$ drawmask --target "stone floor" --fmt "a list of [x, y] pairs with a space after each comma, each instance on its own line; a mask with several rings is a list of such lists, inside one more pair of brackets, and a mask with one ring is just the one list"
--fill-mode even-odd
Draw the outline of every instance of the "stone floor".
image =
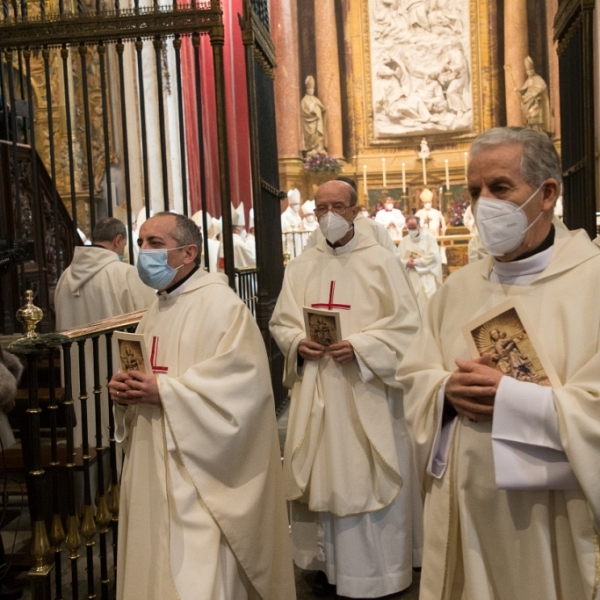
[[[9, 505], [9, 516], [14, 517], [3, 528], [1, 533], [7, 554], [13, 546], [18, 549], [28, 540], [30, 528], [29, 514], [27, 508], [22, 506], [22, 500], [20, 496], [12, 496]], [[295, 568], [295, 575], [298, 600], [311, 600], [315, 599], [310, 586], [314, 573]], [[72, 600], [70, 564], [66, 552], [63, 552], [62, 568], [63, 586], [63, 600]], [[418, 600], [419, 574], [415, 572], [413, 582], [410, 588], [401, 592], [387, 596], [385, 600]], [[87, 598], [87, 577], [85, 561], [85, 546], [81, 545], [78, 576], [79, 582], [79, 598]], [[24, 586], [23, 600], [31, 600], [28, 577], [26, 572], [19, 573], [11, 570], [6, 578]], [[101, 599], [100, 586], [100, 562], [98, 556], [98, 545], [94, 550], [94, 571], [96, 582], [96, 598]], [[288, 417], [288, 413], [286, 409], [278, 418], [280, 442], [283, 450]], [[344, 597], [333, 594], [327, 596], [325, 600], [343, 599]], [[57, 597], [53, 589], [52, 598]], [[110, 539], [108, 545], [110, 549]]]

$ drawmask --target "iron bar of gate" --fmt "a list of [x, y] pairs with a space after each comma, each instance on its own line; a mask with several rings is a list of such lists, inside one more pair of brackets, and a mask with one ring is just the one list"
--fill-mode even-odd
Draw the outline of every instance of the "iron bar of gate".
[[[20, 171], [18, 156], [18, 129], [17, 116], [15, 102], [15, 85], [13, 55], [13, 50], [6, 50], [5, 55], [8, 68], [10, 111], [10, 135], [12, 143], [12, 152], [14, 195], [16, 219], [15, 230], [15, 238], [21, 242], [22, 237], [22, 225]], [[24, 264], [20, 264], [19, 267], [21, 290], [25, 290], [26, 286]]]
[[196, 98], [197, 129], [199, 156], [199, 164], [200, 186], [202, 213], [203, 243], [204, 247], [205, 267], [210, 272], [210, 259], [208, 239], [206, 184], [205, 175], [205, 169], [204, 146], [202, 107], [202, 84], [200, 72], [200, 32], [194, 32], [192, 36], [192, 41], [194, 57], [195, 92]]
[[[235, 290], [234, 257], [233, 246], [230, 184], [229, 171], [229, 165], [226, 105], [223, 49], [224, 43], [224, 28], [222, 24], [213, 28], [210, 36], [213, 55], [216, 107], [216, 117], [218, 146], [220, 189], [223, 228], [222, 229], [222, 241], [224, 249], [224, 269], [231, 287]], [[212, 0], [213, 5], [219, 5], [219, 0]]]
[[46, 246], [44, 238], [43, 210], [43, 206], [40, 195], [40, 187], [38, 171], [38, 159], [36, 145], [36, 140], [34, 122], [34, 102], [31, 75], [31, 51], [28, 47], [23, 53], [25, 61], [26, 70], [27, 92], [27, 99], [29, 111], [30, 133], [31, 163], [31, 181], [33, 189], [33, 206], [31, 206], [31, 210], [33, 218], [37, 268], [38, 268], [39, 288], [38, 295], [42, 305], [46, 308], [50, 305], [48, 294], [47, 274], [44, 257]]
[[[139, 111], [141, 138], [142, 164], [143, 174], [144, 199], [146, 214], [146, 219], [150, 218], [149, 174], [148, 169], [148, 155], [147, 132], [145, 102], [145, 91], [143, 69], [143, 59], [142, 54], [144, 41], [139, 36], [135, 43], [138, 74], [139, 106]], [[136, 9], [139, 8], [136, 0]]]
[[89, 431], [88, 424], [88, 403], [86, 368], [86, 358], [85, 353], [86, 339], [78, 340], [79, 372], [79, 397], [81, 409], [82, 458], [83, 464], [84, 488], [84, 502], [81, 532], [85, 538], [86, 542], [88, 597], [94, 597], [94, 573], [93, 554], [94, 538], [96, 531], [91, 494], [90, 461]]
[[125, 192], [127, 211], [128, 243], [130, 264], [134, 265], [134, 253], [133, 244], [131, 191], [131, 182], [129, 162], [128, 136], [127, 127], [127, 106], [125, 92], [125, 88], [124, 63], [123, 59], [124, 47], [122, 40], [119, 40], [116, 45], [119, 76], [120, 99], [122, 135], [122, 156], [125, 185]]
[[68, 153], [69, 175], [71, 207], [71, 214], [73, 225], [75, 239], [79, 237], [78, 230], [76, 199], [73, 142], [73, 132], [71, 116], [70, 90], [69, 85], [70, 78], [68, 65], [69, 55], [69, 51], [65, 43], [61, 49], [61, 55], [63, 71], [65, 109], [65, 114], [67, 133], [67, 147]]
[[107, 201], [107, 207], [108, 217], [113, 217], [113, 212], [112, 185], [110, 165], [111, 161], [109, 135], [108, 106], [106, 90], [107, 90], [106, 71], [106, 63], [105, 59], [106, 51], [106, 46], [101, 42], [97, 47], [99, 59], [99, 65], [101, 81], [101, 94], [102, 116], [105, 165], [105, 185]]
[[59, 486], [59, 468], [57, 434], [57, 422], [58, 404], [56, 396], [55, 367], [55, 359], [57, 352], [56, 348], [51, 348], [48, 356], [49, 370], [48, 388], [49, 392], [49, 406], [51, 438], [51, 460], [50, 464], [52, 480], [52, 498], [53, 514], [50, 535], [50, 541], [54, 554], [56, 600], [62, 600], [62, 545], [65, 539], [65, 534], [60, 513]]
[[45, 474], [41, 461], [40, 415], [41, 411], [39, 404], [37, 367], [38, 355], [30, 352], [27, 357], [28, 391], [28, 407], [26, 411], [28, 417], [29, 439], [30, 450], [27, 467], [28, 491], [33, 497], [29, 504], [32, 523], [32, 532], [31, 553], [34, 560], [34, 565], [29, 573], [35, 597], [40, 597], [42, 593], [48, 598], [50, 594], [50, 573], [52, 569], [50, 562], [50, 545], [44, 519], [43, 504], [44, 492], [43, 487]]
[[[156, 36], [153, 41], [156, 63], [157, 85], [158, 115], [160, 140], [162, 177], [164, 210], [169, 211], [169, 188], [167, 164], [167, 151], [165, 127], [165, 117], [162, 70], [162, 52], [164, 45], [162, 38], [160, 36]], [[159, 8], [155, 0], [155, 8]]]
[[42, 49], [42, 55], [44, 63], [45, 89], [46, 93], [48, 126], [49, 144], [50, 161], [52, 193], [53, 222], [56, 256], [56, 275], [57, 281], [63, 271], [63, 255], [59, 232], [58, 215], [58, 196], [56, 182], [56, 161], [54, 137], [53, 102], [50, 69], [50, 51], [47, 46]]
[[[8, 124], [8, 111], [7, 100], [4, 77], [4, 60], [0, 52], [0, 95], [2, 98], [2, 121], [0, 124], [0, 132], [4, 132], [4, 135], [8, 136], [9, 129]], [[11, 232], [8, 231], [8, 223], [4, 223], [2, 210], [0, 212], [0, 236], [4, 236], [9, 239], [13, 237]], [[1, 198], [2, 202], [9, 202], [10, 194], [8, 198]], [[6, 18], [6, 12], [7, 8], [3, 12], [5, 20]], [[0, 133], [0, 140], [2, 136]]]
[[[175, 57], [177, 77], [177, 91], [178, 113], [181, 171], [181, 181], [182, 191], [183, 213], [185, 216], [189, 216], [188, 201], [187, 176], [186, 155], [185, 130], [183, 99], [183, 91], [181, 67], [181, 47], [182, 43], [180, 35], [176, 34], [173, 40], [173, 46], [175, 53]], [[177, 2], [175, 1], [173, 6], [173, 10], [177, 10]], [[207, 231], [203, 228], [203, 232]]]
[[[22, 51], [19, 49], [17, 49], [18, 66], [19, 76], [20, 91], [21, 99], [24, 100], [25, 98], [25, 85], [23, 71], [23, 62]], [[24, 123], [23, 131], [23, 143], [28, 144], [27, 128]], [[26, 21], [27, 20], [26, 9], [26, 1], [25, 4], [25, 15], [21, 17]], [[24, 0], [23, 0], [21, 5], [23, 14], [23, 4]], [[16, 104], [15, 107], [16, 110]]]
[[96, 221], [96, 209], [94, 195], [94, 180], [93, 163], [91, 123], [89, 105], [89, 97], [87, 79], [87, 57], [88, 47], [80, 43], [79, 48], [79, 52], [81, 64], [81, 84], [83, 96], [83, 104], [84, 122], [87, 163], [88, 191], [90, 217], [91, 233], [94, 230]]
[[71, 354], [72, 342], [67, 342], [62, 345], [65, 388], [65, 399], [63, 403], [65, 407], [65, 414], [67, 450], [66, 466], [67, 474], [67, 504], [68, 512], [65, 544], [69, 552], [69, 557], [71, 565], [71, 583], [73, 600], [78, 600], [78, 568], [77, 563], [81, 540], [79, 532], [79, 522], [75, 500], [75, 462], [74, 439], [74, 425], [73, 421], [74, 411], [74, 404], [72, 384], [72, 375]]
[[[108, 501], [108, 507], [111, 519], [112, 540], [113, 550], [113, 562], [116, 583], [117, 571], [118, 537], [119, 495], [120, 488], [117, 462], [117, 450], [115, 436], [115, 431], [114, 414], [112, 408], [112, 402], [109, 395], [107, 395], [109, 422], [109, 449], [111, 477], [110, 486], [110, 491]], [[112, 331], [105, 334], [106, 342], [106, 355], [107, 377], [108, 382], [112, 378], [113, 372], [112, 343]]]
[[100, 369], [99, 336], [92, 337], [94, 384], [93, 390], [95, 411], [96, 437], [97, 492], [97, 505], [96, 522], [98, 531], [100, 535], [100, 560], [101, 592], [102, 600], [109, 600], [109, 584], [106, 537], [110, 520], [105, 490], [104, 459], [105, 458], [102, 427], [103, 423], [102, 414], [102, 386], [100, 380]]
[[8, 135], [9, 129], [8, 107], [7, 102], [7, 98], [5, 77], [4, 64], [4, 58], [0, 55], [0, 93], [2, 96], [3, 107], [2, 105], [3, 112], [2, 115], [2, 128], [6, 135]]

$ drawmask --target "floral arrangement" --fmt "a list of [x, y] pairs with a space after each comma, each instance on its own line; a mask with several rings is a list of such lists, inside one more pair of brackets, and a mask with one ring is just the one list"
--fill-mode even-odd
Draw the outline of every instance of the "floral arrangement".
[[321, 172], [330, 172], [337, 173], [342, 170], [342, 165], [336, 158], [325, 153], [317, 153], [306, 157], [304, 164], [304, 168], [310, 171]]
[[469, 205], [469, 201], [464, 197], [459, 200], [455, 200], [449, 207], [449, 220], [452, 226], [460, 226], [464, 225], [463, 219], [465, 211]]

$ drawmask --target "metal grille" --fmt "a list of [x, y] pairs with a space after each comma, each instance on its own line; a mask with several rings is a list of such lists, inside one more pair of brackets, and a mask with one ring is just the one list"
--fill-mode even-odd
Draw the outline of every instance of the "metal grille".
[[251, 0], [251, 4], [254, 11], [266, 28], [269, 29], [269, 21], [268, 4], [268, 0]]
[[[30, 285], [22, 264], [17, 282], [21, 297], [27, 287], [36, 290], [36, 300], [48, 315], [53, 286], [71, 258], [64, 248], [65, 228], [69, 229], [71, 244], [84, 232], [89, 236], [98, 220], [114, 215], [127, 223], [129, 239], [129, 261], [134, 262], [136, 216], [131, 207], [143, 205], [142, 218], [149, 217], [152, 205], [189, 215], [193, 209], [204, 209], [204, 231], [209, 230], [206, 221], [206, 164], [212, 164], [222, 207], [226, 274], [234, 285], [231, 227], [223, 50], [224, 32], [220, 0], [193, 0], [189, 5], [155, 0], [123, 6], [119, 0], [61, 0], [13, 3], [3, 0], [0, 21], [0, 137], [4, 138], [2, 154], [8, 165], [3, 169], [3, 205], [13, 206], [9, 214], [0, 211], [0, 238], [11, 245], [35, 241], [38, 281]], [[207, 122], [216, 123], [218, 155], [205, 156], [203, 126]], [[198, 153], [193, 165], [189, 165], [188, 152], [193, 141]], [[210, 88], [203, 91], [205, 72], [211, 72]], [[5, 319], [18, 308], [12, 305], [3, 308]], [[209, 107], [201, 99], [214, 93]], [[197, 190], [195, 207], [190, 192]], [[203, 249], [209, 265], [207, 242]]]

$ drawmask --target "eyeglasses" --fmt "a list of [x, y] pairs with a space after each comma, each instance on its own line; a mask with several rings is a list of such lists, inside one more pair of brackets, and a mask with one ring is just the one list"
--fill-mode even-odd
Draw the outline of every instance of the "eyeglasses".
[[351, 207], [342, 203], [337, 203], [330, 206], [324, 204], [318, 205], [315, 209], [315, 214], [318, 216], [324, 216], [330, 210], [336, 214], [342, 214], [346, 210]]

